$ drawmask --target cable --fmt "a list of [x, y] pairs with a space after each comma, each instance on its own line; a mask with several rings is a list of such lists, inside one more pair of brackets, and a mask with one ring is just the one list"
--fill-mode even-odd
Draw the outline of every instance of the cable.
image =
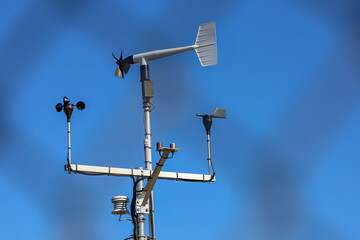
[[109, 174], [99, 173], [91, 173], [79, 172], [75, 170], [76, 171], [72, 170], [72, 172], [74, 172], [76, 174], [80, 174], [92, 176], [102, 176], [107, 175]]
[[155, 108], [155, 103], [154, 105], [151, 101], [150, 104], [152, 108], [150, 108], [150, 111], [153, 111]]
[[136, 197], [136, 181], [134, 177], [132, 177], [134, 183], [133, 190], [133, 195], [131, 203], [131, 214], [133, 225], [134, 225], [133, 234], [134, 239], [136, 240], [138, 239], [137, 234], [137, 216], [135, 209]]
[[210, 160], [213, 173], [214, 172], [215, 172], [212, 160]]
[[210, 159], [211, 166], [213, 174], [212, 175], [209, 181], [210, 185], [211, 184], [213, 179], [214, 179], [216, 173], [215, 172], [212, 160]]
[[213, 179], [214, 179], [215, 175], [215, 173], [214, 171], [209, 181], [210, 185], [211, 184]]
[[[171, 157], [167, 157], [164, 159], [170, 159], [174, 157], [174, 152], [170, 152], [172, 153]], [[158, 152], [160, 157], [162, 158], [162, 155], [160, 150], [159, 152]]]
[[133, 195], [131, 203], [131, 209], [130, 207], [132, 220], [134, 226], [133, 233], [134, 239], [137, 240], [138, 238], [138, 217], [136, 213], [135, 207], [136, 203], [136, 194], [138, 191], [136, 190], [136, 186], [140, 180], [141, 181], [145, 179], [145, 178], [142, 177], [137, 179], [136, 181], [134, 177], [132, 177], [134, 185], [133, 188]]
[[215, 172], [212, 160], [210, 160], [213, 173], [209, 181], [210, 185], [211, 183], [214, 178], [216, 173]]

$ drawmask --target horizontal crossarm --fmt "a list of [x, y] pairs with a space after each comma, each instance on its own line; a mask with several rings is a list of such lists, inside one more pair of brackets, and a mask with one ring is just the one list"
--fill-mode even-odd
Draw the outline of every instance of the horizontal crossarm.
[[[85, 165], [71, 164], [71, 168], [72, 172], [93, 175], [105, 175], [112, 176], [135, 177], [140, 177], [149, 178], [153, 171], [149, 170], [130, 169], [124, 168], [106, 167]], [[175, 172], [169, 172], [161, 171], [159, 174], [158, 179], [162, 179], [182, 181], [199, 182], [215, 182], [216, 179], [210, 175], [202, 174], [185, 173]], [[70, 170], [68, 163], [65, 166], [65, 172]]]

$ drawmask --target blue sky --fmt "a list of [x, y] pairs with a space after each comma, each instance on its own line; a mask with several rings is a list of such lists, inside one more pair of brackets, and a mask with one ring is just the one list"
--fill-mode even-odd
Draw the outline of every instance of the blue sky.
[[[84, 101], [88, 107], [81, 112], [75, 110], [72, 117], [72, 137], [73, 163], [131, 168], [144, 165], [142, 107], [139, 65], [133, 65], [124, 80], [114, 77], [115, 65], [111, 53], [119, 55], [122, 48], [125, 56], [147, 51], [193, 44], [199, 24], [215, 21], [217, 29], [218, 65], [202, 69], [194, 51], [150, 62], [150, 75], [155, 87], [155, 110], [151, 113], [152, 145], [161, 140], [165, 145], [175, 142], [182, 150], [167, 162], [164, 171], [207, 173], [205, 129], [195, 113], [211, 113], [215, 107], [226, 107], [228, 119], [214, 121], [212, 132], [213, 158], [217, 179], [215, 184], [179, 182], [160, 180], [154, 189], [156, 236], [160, 239], [237, 239], [258, 240], [360, 239], [359, 147], [360, 126], [359, 70], [359, 4], [355, 1], [334, 1], [325, 3], [321, 1], [178, 1], [134, 2], [102, 1], [38, 1], [24, 0], [15, 2], [2, 2], [0, 10], [0, 99], [3, 103], [0, 121], [0, 188], [1, 196], [0, 239], [124, 239], [132, 233], [132, 225], [128, 222], [118, 222], [112, 211], [111, 197], [118, 195], [131, 196], [132, 179], [102, 176], [92, 177], [67, 173], [62, 170], [66, 160], [66, 117], [55, 111], [55, 106], [65, 95], [73, 102]], [[153, 153], [153, 162], [157, 161], [157, 154]]]

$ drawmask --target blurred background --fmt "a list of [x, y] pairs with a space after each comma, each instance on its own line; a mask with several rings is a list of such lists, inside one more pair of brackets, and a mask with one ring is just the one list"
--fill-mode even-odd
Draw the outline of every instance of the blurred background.
[[[0, 188], [1, 196], [0, 239], [89, 239], [123, 239], [132, 234], [132, 223], [119, 221], [112, 213], [111, 197], [118, 195], [132, 196], [132, 182], [130, 178], [68, 174], [62, 170], [66, 161], [67, 143], [65, 114], [55, 112], [55, 106], [65, 95], [73, 102], [84, 101], [88, 107], [82, 112], [75, 110], [72, 117], [72, 162], [79, 164], [133, 168], [144, 165], [143, 142], [144, 134], [139, 66], [133, 66], [124, 80], [114, 77], [116, 65], [111, 53], [119, 56], [122, 49], [125, 56], [147, 51], [193, 44], [199, 24], [216, 21], [219, 65], [202, 68], [194, 51], [150, 62], [150, 78], [154, 80], [155, 94], [153, 101], [156, 107], [151, 116], [153, 149], [158, 140], [167, 145], [174, 141], [181, 150], [165, 165], [164, 170], [197, 173], [207, 173], [206, 135], [200, 118], [195, 117], [196, 113], [211, 113], [215, 107], [226, 107], [228, 120], [215, 119], [212, 130], [213, 161], [217, 178], [215, 184], [181, 182], [162, 180], [157, 182], [155, 189], [155, 225], [157, 239], [232, 239], [265, 240], [360, 239], [359, 141], [360, 137], [360, 2], [355, 0], [309, 1], [262, 0], [166, 1], [28, 0], [0, 2], [0, 98], [1, 102], [0, 133]], [[159, 160], [154, 152], [153, 161]]]

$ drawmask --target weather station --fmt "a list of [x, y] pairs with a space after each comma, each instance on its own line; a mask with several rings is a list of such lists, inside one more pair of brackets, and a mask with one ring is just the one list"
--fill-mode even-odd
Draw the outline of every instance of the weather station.
[[[115, 76], [122, 78], [128, 73], [131, 65], [139, 63], [141, 80], [144, 117], [145, 138], [144, 141], [145, 168], [139, 167], [133, 169], [98, 166], [80, 165], [72, 163], [71, 156], [71, 133], [70, 128], [71, 118], [75, 105], [78, 110], [85, 110], [85, 103], [80, 101], [76, 105], [72, 104], [68, 98], [64, 97], [63, 102], [56, 105], [56, 110], [59, 112], [64, 111], [67, 118], [67, 134], [68, 140], [67, 163], [64, 168], [69, 174], [74, 173], [97, 176], [102, 175], [121, 177], [129, 177], [133, 179], [133, 193], [129, 212], [127, 205], [130, 201], [127, 196], [116, 196], [111, 199], [114, 206], [113, 214], [119, 215], [119, 221], [122, 215], [130, 215], [132, 219], [122, 219], [132, 221], [134, 227], [132, 236], [125, 239], [144, 240], [155, 240], [155, 230], [154, 201], [153, 190], [158, 179], [163, 179], [180, 181], [201, 182], [206, 182], [211, 183], [216, 181], [215, 174], [211, 158], [210, 130], [212, 125], [213, 118], [226, 118], [226, 109], [217, 107], [211, 115], [196, 114], [203, 118], [203, 123], [205, 127], [207, 136], [208, 168], [208, 174], [202, 174], [161, 171], [167, 159], [172, 158], [176, 152], [180, 150], [173, 142], [166, 148], [160, 141], [156, 145], [156, 150], [160, 156], [155, 168], [153, 169], [151, 141], [150, 114], [152, 110], [152, 99], [154, 96], [154, 86], [149, 74], [149, 62], [158, 59], [188, 51], [195, 50], [200, 62], [203, 67], [209, 66], [217, 64], [217, 51], [215, 22], [200, 25], [196, 39], [195, 44], [183, 47], [159, 50], [132, 55], [123, 59], [122, 51], [118, 60], [113, 53], [117, 66]], [[147, 237], [145, 229], [145, 221], [148, 220], [149, 228]], [[146, 179], [146, 186], [143, 185]]]

